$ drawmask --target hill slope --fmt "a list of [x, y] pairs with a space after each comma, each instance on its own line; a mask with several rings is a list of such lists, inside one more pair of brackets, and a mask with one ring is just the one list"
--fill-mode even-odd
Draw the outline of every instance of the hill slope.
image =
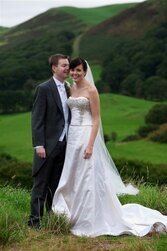
[[88, 30], [82, 37], [79, 49], [80, 55], [88, 60], [101, 64], [102, 68], [101, 80], [98, 84], [99, 91], [104, 92], [108, 91], [109, 92], [119, 93], [130, 96], [153, 100], [167, 100], [167, 62], [166, 58], [167, 50], [167, 14], [167, 2], [163, 0], [148, 0], [113, 17]]
[[47, 60], [50, 55], [59, 52], [70, 55], [72, 54], [73, 44], [77, 37], [94, 24], [96, 24], [109, 17], [115, 15], [124, 9], [128, 8], [132, 5], [120, 5], [115, 7], [110, 6], [88, 9], [80, 9], [67, 7], [51, 9], [48, 11], [39, 15], [20, 25], [13, 27], [7, 32], [0, 35], [0, 51], [1, 49], [0, 62], [1, 67], [0, 70], [0, 90], [5, 90], [9, 89], [14, 90], [22, 88], [27, 81], [36, 82], [47, 79], [50, 74], [48, 68]]
[[110, 18], [99, 24], [93, 27], [86, 32], [82, 38], [80, 46], [80, 52], [82, 56], [90, 60], [100, 61], [106, 57], [111, 50], [112, 43], [117, 40], [133, 38], [135, 39], [139, 39], [148, 31], [152, 29], [161, 23], [165, 23], [167, 19], [165, 14], [167, 7], [167, 3], [163, 0], [148, 0], [124, 11], [118, 15]]
[[0, 26], [0, 35], [8, 31], [9, 29], [10, 28]]
[[[167, 97], [167, 62], [165, 54], [167, 49], [166, 45], [167, 41], [167, 2], [164, 0], [149, 0], [140, 4], [134, 5], [118, 5], [87, 9], [82, 9], [66, 7], [52, 9], [0, 35], [0, 47], [1, 51], [0, 58], [0, 90], [2, 91], [0, 95], [0, 112], [9, 112], [28, 111], [31, 107], [31, 96], [35, 86], [40, 82], [50, 77], [50, 73], [47, 60], [50, 55], [59, 52], [74, 56], [82, 56], [95, 65], [100, 73], [102, 69], [101, 81], [97, 85], [100, 91], [104, 92], [109, 91], [126, 95], [155, 100], [165, 100]], [[8, 103], [6, 97], [8, 97], [9, 102]]]

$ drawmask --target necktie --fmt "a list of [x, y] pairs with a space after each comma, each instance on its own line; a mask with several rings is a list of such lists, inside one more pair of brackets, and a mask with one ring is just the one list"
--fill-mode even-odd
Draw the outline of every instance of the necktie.
[[59, 84], [58, 87], [61, 92], [65, 92], [65, 88], [64, 84]]
[[67, 106], [66, 99], [67, 101], [67, 96], [64, 84], [59, 84], [58, 86], [60, 93], [62, 104], [63, 109], [66, 120], [67, 120], [68, 109]]

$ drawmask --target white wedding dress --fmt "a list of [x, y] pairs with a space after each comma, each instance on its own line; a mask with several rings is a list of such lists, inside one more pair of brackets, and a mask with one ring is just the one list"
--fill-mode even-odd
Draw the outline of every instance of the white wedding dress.
[[86, 97], [70, 97], [67, 101], [72, 113], [72, 120], [69, 129], [65, 162], [58, 188], [54, 196], [52, 208], [54, 213], [62, 214], [66, 214], [69, 219], [72, 226], [71, 231], [74, 235], [93, 237], [103, 235], [110, 235], [117, 236], [123, 234], [130, 234], [138, 236], [143, 236], [150, 232], [154, 223], [161, 222], [165, 230], [167, 227], [167, 216], [162, 215], [160, 212], [150, 209], [138, 204], [127, 204], [122, 206], [118, 199], [116, 194], [121, 193], [126, 193], [135, 194], [137, 191], [131, 186], [125, 187], [119, 175], [112, 171], [112, 170], [105, 161], [101, 147], [101, 138], [97, 135], [93, 150], [93, 156], [89, 159], [84, 159], [83, 155], [89, 139], [92, 123], [89, 101]]

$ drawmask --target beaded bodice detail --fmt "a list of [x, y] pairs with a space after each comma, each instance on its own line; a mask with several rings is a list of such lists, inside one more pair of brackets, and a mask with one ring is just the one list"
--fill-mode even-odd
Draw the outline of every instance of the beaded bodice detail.
[[92, 119], [91, 115], [90, 106], [89, 100], [85, 97], [69, 97], [69, 100], [68, 98], [67, 103], [70, 108], [72, 117], [70, 125], [92, 125]]

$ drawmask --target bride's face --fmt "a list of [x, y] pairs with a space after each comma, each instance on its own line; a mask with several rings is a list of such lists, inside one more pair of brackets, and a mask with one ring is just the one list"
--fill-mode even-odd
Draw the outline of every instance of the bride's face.
[[75, 83], [82, 81], [86, 73], [85, 72], [83, 69], [83, 67], [81, 63], [80, 65], [79, 65], [72, 69], [70, 69], [70, 75], [74, 82], [77, 82]]

